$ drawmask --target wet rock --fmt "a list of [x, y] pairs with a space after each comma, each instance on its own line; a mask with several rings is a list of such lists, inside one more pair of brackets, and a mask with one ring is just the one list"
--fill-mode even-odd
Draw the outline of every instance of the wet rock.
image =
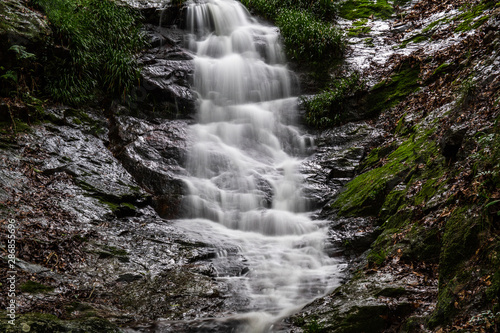
[[377, 238], [380, 233], [377, 227], [377, 221], [373, 218], [354, 217], [352, 218], [337, 218], [330, 223], [329, 228], [329, 233], [332, 243], [340, 245], [338, 246], [336, 255], [340, 255], [349, 260], [353, 260], [364, 253]]
[[[93, 136], [84, 134], [79, 130], [65, 126], [49, 125], [37, 128], [25, 143], [33, 149], [43, 149], [46, 156], [39, 168], [44, 174], [52, 174], [58, 172], [64, 172], [74, 177], [75, 183], [89, 195], [98, 199], [103, 203], [108, 205], [113, 209], [126, 202], [132, 205], [143, 205], [148, 201], [147, 196], [133, 179], [111, 154], [100, 140]], [[33, 148], [32, 142], [37, 142]]]
[[34, 11], [27, 7], [27, 1], [21, 0], [5, 0], [0, 3], [0, 62], [4, 68], [10, 68], [15, 62], [15, 53], [8, 50], [11, 46], [16, 45], [25, 46], [28, 52], [36, 53], [45, 46], [45, 42], [50, 35], [51, 31], [47, 23], [41, 14]]
[[75, 320], [62, 320], [53, 315], [39, 313], [19, 314], [16, 315], [16, 330], [11, 330], [13, 326], [7, 323], [9, 319], [3, 312], [0, 316], [0, 330], [7, 332], [59, 332], [92, 333], [105, 332], [116, 333], [120, 332], [119, 328], [114, 324], [105, 319], [92, 316]]
[[192, 117], [195, 110], [196, 94], [189, 88], [193, 71], [192, 55], [182, 48], [185, 32], [177, 27], [182, 25], [182, 7], [161, 1], [133, 1], [125, 1], [129, 6], [140, 11], [148, 23], [143, 26], [151, 48], [140, 56], [139, 63], [141, 67], [141, 82], [134, 93], [135, 97], [132, 102], [137, 104], [134, 109], [150, 113], [155, 112], [154, 117], [162, 116], [166, 118], [185, 118]]
[[[415, 283], [418, 277], [414, 275], [401, 279], [389, 273], [373, 271], [372, 274], [359, 275], [349, 281], [344, 285], [338, 288], [330, 295], [318, 299], [306, 307], [303, 312], [292, 317], [291, 321], [293, 325], [302, 327], [305, 331], [312, 325], [319, 327], [324, 331], [340, 333], [355, 332], [383, 332], [399, 326], [415, 309], [413, 297], [436, 293], [436, 286], [428, 286], [424, 288], [409, 287], [410, 283]], [[421, 302], [422, 308], [426, 306]]]
[[195, 106], [196, 96], [190, 87], [190, 82], [194, 67], [191, 61], [189, 54], [179, 49], [167, 50], [149, 56], [145, 54], [144, 63], [141, 73], [141, 86], [156, 102], [168, 102], [168, 113], [175, 118], [183, 118], [191, 116], [195, 110]]
[[183, 16], [182, 14], [183, 6], [172, 4], [171, 1], [159, 0], [120, 0], [131, 8], [138, 11], [143, 17], [145, 22], [156, 25], [181, 25]]
[[365, 123], [351, 123], [337, 128], [327, 130], [321, 133], [316, 140], [316, 153], [307, 159], [301, 167], [301, 172], [306, 175], [307, 180], [304, 192], [311, 204], [315, 204], [315, 208], [322, 208], [321, 218], [326, 218], [330, 220], [333, 218], [332, 211], [329, 209], [328, 204], [355, 173], [358, 166], [365, 153], [365, 147], [381, 138], [383, 133], [379, 130], [372, 127]]
[[187, 121], [163, 121], [157, 124], [127, 116], [121, 116], [116, 118], [116, 124], [112, 132], [113, 142], [112, 149], [128, 171], [133, 174], [137, 182], [150, 193], [154, 195], [154, 206], [162, 217], [177, 217], [179, 212], [181, 198], [184, 193], [184, 186], [179, 177], [185, 173], [182, 165], [187, 153], [188, 138]]

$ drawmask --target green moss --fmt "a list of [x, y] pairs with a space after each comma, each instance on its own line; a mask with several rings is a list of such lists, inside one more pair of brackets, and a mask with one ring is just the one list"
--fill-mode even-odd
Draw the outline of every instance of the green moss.
[[382, 289], [374, 294], [376, 295], [374, 296], [379, 296], [395, 298], [405, 295], [407, 292], [405, 288], [401, 287], [389, 287]]
[[385, 0], [378, 0], [374, 1], [368, 0], [348, 0], [340, 4], [339, 15], [344, 18], [349, 20], [364, 19], [369, 18], [373, 15], [375, 17], [383, 19], [387, 19], [392, 16], [393, 12], [392, 4]]
[[447, 70], [451, 64], [446, 62], [437, 67], [435, 71], [434, 71], [432, 75], [439, 75], [447, 71]]
[[403, 48], [404, 48], [410, 43], [419, 43], [428, 40], [428, 38], [427, 36], [418, 34], [418, 35], [413, 36], [403, 41], [400, 47]]
[[371, 37], [367, 37], [369, 38], [365, 38], [364, 41], [365, 45], [369, 47], [375, 47], [374, 43], [373, 42], [374, 39]]
[[407, 174], [414, 166], [416, 162], [425, 161], [439, 154], [437, 146], [435, 142], [429, 139], [430, 132], [418, 137], [414, 135], [400, 145], [398, 149], [387, 156], [387, 163], [380, 167], [373, 169], [358, 176], [347, 184], [347, 189], [339, 195], [332, 207], [338, 210], [338, 214], [342, 216], [356, 216], [377, 215], [384, 203], [386, 197], [396, 185], [405, 179]]
[[379, 164], [381, 164], [381, 160], [397, 149], [397, 145], [392, 144], [387, 146], [377, 147], [371, 150], [367, 156], [361, 163], [358, 169], [362, 172], [371, 169]]
[[455, 22], [460, 22], [456, 28], [455, 27], [455, 32], [464, 32], [479, 28], [483, 23], [487, 21], [490, 17], [489, 15], [481, 16], [485, 11], [494, 7], [497, 1], [488, 0], [484, 0], [480, 2], [480, 3], [469, 8], [465, 7], [463, 8], [463, 12], [455, 18]]
[[431, 198], [432, 198], [437, 191], [437, 185], [439, 180], [437, 177], [438, 173], [434, 175], [429, 175], [431, 176], [427, 179], [426, 179], [421, 189], [418, 193], [414, 198], [414, 205], [418, 206], [422, 205], [426, 202]]
[[441, 248], [440, 232], [436, 229], [426, 229], [422, 227], [414, 226], [411, 232], [405, 236], [405, 242], [407, 245], [402, 252], [401, 259], [408, 262], [420, 262], [437, 263], [439, 259]]
[[381, 305], [379, 306], [367, 306], [353, 307], [339, 324], [339, 332], [346, 333], [357, 333], [361, 332], [368, 333], [374, 333], [383, 331], [386, 327], [387, 323], [383, 318], [386, 318], [390, 310], [385, 306]]
[[25, 133], [30, 131], [31, 129], [30, 125], [20, 119], [14, 118], [14, 122], [0, 122], [0, 134], [4, 134], [8, 135], [10, 134]]
[[417, 65], [412, 66], [407, 64], [401, 66], [398, 72], [394, 73], [389, 80], [378, 82], [371, 90], [369, 95], [368, 95], [366, 104], [368, 108], [368, 114], [374, 115], [379, 113], [398, 104], [401, 101], [407, 96], [418, 89], [420, 85], [419, 85], [418, 80], [420, 71], [420, 67]]
[[98, 254], [100, 259], [117, 258], [119, 261], [124, 262], [129, 262], [130, 259], [126, 250], [118, 248], [113, 246], [103, 245], [97, 245], [103, 250], [92, 251], [92, 253]]
[[28, 281], [20, 285], [20, 289], [22, 292], [31, 293], [44, 293], [53, 291], [54, 289], [53, 287], [47, 286], [44, 285], [34, 281]]
[[459, 302], [458, 293], [465, 289], [470, 282], [473, 281], [473, 276], [476, 272], [477, 267], [468, 265], [466, 263], [476, 251], [479, 245], [479, 240], [478, 236], [481, 229], [481, 222], [479, 216], [475, 216], [471, 207], [464, 206], [455, 210], [446, 222], [445, 229], [442, 239], [442, 245], [439, 262], [439, 290], [437, 307], [429, 321], [429, 326], [432, 328], [447, 323], [458, 311], [455, 302]]
[[128, 255], [128, 252], [126, 250], [118, 248], [113, 246], [109, 246], [105, 245], [104, 247], [103, 245], [103, 249], [110, 253], [114, 256], [124, 256]]
[[[409, 224], [413, 214], [411, 210], [405, 208], [406, 205], [403, 203], [403, 199], [406, 192], [404, 191], [394, 191], [394, 194], [398, 201], [393, 205], [388, 201], [392, 198], [391, 196], [392, 192], [387, 197], [380, 215], [383, 218], [388, 218], [383, 225], [383, 229], [394, 229], [398, 230], [404, 227]], [[403, 209], [398, 210], [400, 204]], [[387, 201], [390, 203], [386, 206]], [[392, 210], [391, 214], [388, 213]], [[390, 208], [386, 208], [388, 205]], [[384, 210], [385, 207], [387, 210]]]
[[319, 333], [324, 332], [324, 326], [316, 321], [317, 320], [313, 320], [309, 322], [303, 327], [304, 333]]
[[359, 26], [364, 26], [368, 23], [368, 19], [366, 18], [362, 19], [360, 19], [352, 22], [352, 25], [354, 26], [361, 27]]
[[436, 26], [446, 24], [452, 21], [453, 20], [447, 17], [445, 17], [438, 20], [432, 22], [423, 29], [422, 32], [423, 34], [427, 34], [429, 31], [433, 30]]
[[368, 254], [367, 259], [370, 264], [377, 266], [379, 266], [383, 264], [387, 257], [387, 250], [379, 249], [381, 250], [375, 251], [373, 250]]
[[463, 261], [467, 259], [474, 253], [477, 248], [478, 242], [478, 234], [481, 224], [478, 216], [470, 216], [469, 211], [470, 207], [463, 207], [454, 211], [446, 223], [445, 230], [443, 237], [443, 245], [440, 257], [440, 265], [439, 269], [440, 275], [440, 284], [445, 284], [447, 280], [451, 278]]
[[371, 28], [367, 26], [354, 26], [348, 30], [348, 34], [347, 35], [351, 37], [356, 37], [369, 33], [371, 30]]
[[311, 98], [302, 98], [302, 99], [306, 113], [305, 118], [306, 123], [310, 126], [318, 128], [324, 128], [334, 126], [346, 121], [347, 113], [345, 108], [346, 100], [364, 87], [362, 82], [361, 82], [357, 73], [354, 73], [348, 77], [344, 78], [332, 82], [329, 89]]

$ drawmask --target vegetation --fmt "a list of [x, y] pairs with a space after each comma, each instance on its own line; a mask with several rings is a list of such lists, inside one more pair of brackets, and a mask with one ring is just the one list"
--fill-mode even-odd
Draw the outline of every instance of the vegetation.
[[372, 88], [368, 97], [368, 102], [369, 114], [375, 115], [383, 110], [388, 109], [396, 105], [411, 93], [416, 91], [420, 86], [418, 81], [420, 70], [420, 66], [416, 64], [403, 63], [399, 68], [388, 80], [381, 81]]
[[487, 0], [483, 0], [478, 4], [476, 4], [469, 7], [466, 3], [462, 8], [462, 13], [455, 18], [455, 20], [460, 22], [456, 28], [455, 27], [455, 32], [463, 32], [468, 31], [479, 28], [483, 23], [487, 21], [490, 17], [489, 15], [482, 15], [485, 10], [492, 8], [496, 5], [497, 1]]
[[342, 34], [331, 22], [335, 16], [336, 10], [335, 2], [326, 0], [307, 1], [303, 0], [298, 1], [286, 0], [287, 1], [267, 0], [242, 0], [241, 2], [247, 7], [255, 10], [265, 18], [273, 20], [280, 29], [284, 42], [288, 56], [295, 61], [312, 64], [321, 62], [323, 71], [336, 59], [342, 58], [346, 47], [345, 41]]
[[339, 79], [330, 83], [330, 88], [311, 98], [302, 97], [302, 99], [306, 112], [305, 121], [310, 126], [318, 128], [325, 128], [340, 124], [346, 120], [346, 100], [350, 97], [364, 86], [362, 81], [361, 81], [358, 73], [353, 73], [348, 77]]
[[353, 22], [352, 24], [353, 28], [349, 29], [348, 36], [356, 36], [356, 37], [360, 35], [369, 33], [371, 30], [371, 28], [364, 25], [367, 23], [368, 19], [361, 19]]
[[347, 0], [340, 5], [339, 11], [339, 15], [344, 18], [349, 20], [364, 19], [374, 17], [385, 19], [389, 18], [393, 13], [393, 9], [391, 4], [386, 0], [378, 0], [374, 1], [370, 0]]
[[279, 12], [280, 10], [289, 9], [301, 11], [305, 11], [314, 15], [317, 19], [325, 21], [330, 21], [334, 20], [337, 14], [337, 2], [329, 0], [252, 0], [241, 0], [241, 3], [245, 5], [248, 8], [253, 9], [265, 18], [273, 20]]
[[23, 292], [30, 293], [44, 293], [53, 291], [53, 287], [46, 286], [37, 282], [28, 280], [20, 286], [20, 290]]
[[293, 60], [309, 62], [331, 61], [342, 56], [345, 48], [342, 34], [335, 27], [328, 23], [315, 19], [313, 15], [309, 13], [295, 10], [284, 9], [277, 15], [276, 24], [280, 27], [287, 53]]
[[60, 44], [60, 52], [54, 52], [49, 60], [46, 72], [47, 88], [51, 96], [60, 101], [75, 105], [87, 102], [96, 96], [100, 91], [116, 95], [120, 94], [125, 95], [130, 91], [135, 81], [138, 77], [137, 66], [134, 56], [145, 44], [144, 39], [139, 31], [138, 16], [131, 9], [120, 6], [109, 0], [79, 0], [75, 1], [65, 0], [32, 0], [33, 4], [39, 6], [46, 14], [55, 33], [56, 42]]

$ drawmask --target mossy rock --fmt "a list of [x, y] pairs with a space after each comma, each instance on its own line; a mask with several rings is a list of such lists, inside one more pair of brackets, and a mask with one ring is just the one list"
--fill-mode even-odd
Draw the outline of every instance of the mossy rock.
[[455, 210], [446, 223], [445, 230], [443, 237], [443, 245], [440, 257], [440, 265], [439, 269], [440, 277], [440, 283], [450, 279], [459, 269], [460, 265], [474, 253], [478, 245], [478, 234], [481, 228], [481, 222], [480, 217], [471, 215], [469, 211], [470, 207], [464, 207]]
[[408, 242], [408, 246], [403, 251], [401, 258], [403, 261], [412, 262], [421, 262], [438, 263], [441, 249], [440, 231], [436, 229], [414, 228], [418, 231], [411, 232], [407, 235], [406, 240]]
[[26, 1], [18, 0], [2, 0], [0, 3], [0, 48], [2, 52], [0, 52], [0, 64], [7, 69], [14, 65], [15, 61], [15, 54], [11, 52], [3, 52], [6, 50], [15, 45], [27, 47], [29, 52], [34, 52], [39, 51], [44, 46], [50, 35], [51, 31], [42, 15], [33, 11], [26, 6]]
[[386, 196], [399, 184], [405, 180], [412, 169], [415, 169], [417, 164], [434, 158], [439, 155], [438, 149], [436, 143], [429, 138], [433, 131], [426, 131], [426, 132], [413, 135], [400, 145], [398, 149], [387, 156], [387, 161], [383, 166], [373, 169], [358, 176], [348, 183], [345, 191], [341, 193], [334, 203], [332, 204], [332, 208], [337, 209], [340, 216], [366, 216], [371, 215], [376, 216], [386, 201]]
[[408, 293], [406, 289], [402, 287], [386, 287], [388, 288], [384, 288], [379, 291], [375, 293], [375, 296], [380, 296], [385, 297], [396, 298], [407, 294]]
[[382, 81], [375, 85], [370, 91], [366, 103], [368, 109], [368, 114], [375, 115], [379, 114], [382, 111], [390, 108], [396, 105], [411, 93], [416, 91], [420, 86], [418, 80], [420, 72], [420, 65], [404, 63], [399, 67], [398, 71], [393, 73], [390, 79]]
[[43, 285], [43, 284], [33, 281], [29, 280], [22, 284], [19, 287], [22, 292], [31, 293], [44, 293], [53, 291], [55, 289], [52, 287]]
[[460, 302], [459, 292], [467, 288], [469, 283], [474, 280], [477, 268], [475, 264], [469, 266], [467, 262], [474, 254], [478, 248], [479, 244], [479, 233], [481, 229], [481, 217], [473, 215], [471, 207], [465, 206], [454, 211], [446, 223], [442, 243], [442, 247], [439, 262], [439, 290], [437, 306], [428, 323], [429, 327], [432, 328], [448, 323], [459, 311], [459, 306], [457, 306]]

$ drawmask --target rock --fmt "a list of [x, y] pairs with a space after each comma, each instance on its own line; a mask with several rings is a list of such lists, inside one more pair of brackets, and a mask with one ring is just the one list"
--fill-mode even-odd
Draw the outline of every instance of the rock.
[[458, 152], [462, 145], [463, 140], [468, 129], [466, 125], [460, 126], [454, 126], [449, 129], [443, 136], [440, 141], [441, 152], [444, 157], [449, 161], [454, 160], [456, 157]]
[[116, 124], [112, 132], [113, 143], [111, 148], [122, 162], [124, 167], [131, 173], [143, 188], [153, 195], [154, 206], [162, 217], [176, 218], [180, 210], [180, 203], [184, 190], [184, 185], [180, 177], [185, 172], [182, 165], [187, 153], [187, 148], [189, 140], [186, 121], [166, 121], [156, 124], [128, 116], [118, 116], [116, 120]]
[[42, 149], [47, 156], [38, 168], [45, 174], [52, 174], [58, 172], [64, 172], [72, 176], [76, 184], [89, 195], [98, 199], [112, 208], [119, 210], [119, 206], [124, 203], [128, 203], [132, 205], [143, 205], [148, 201], [147, 196], [133, 179], [111, 154], [100, 140], [93, 136], [84, 134], [80, 131], [66, 126], [55, 126], [49, 125], [37, 128], [29, 138], [25, 138], [27, 145], [32, 146], [31, 142], [36, 142], [34, 149]]
[[414, 283], [418, 276], [407, 276], [403, 279], [389, 273], [373, 271], [371, 275], [360, 274], [337, 289], [329, 295], [316, 300], [304, 308], [302, 312], [291, 317], [292, 326], [301, 326], [305, 331], [312, 325], [319, 327], [321, 331], [337, 333], [360, 332], [370, 332], [375, 333], [388, 331], [392, 327], [396, 327], [408, 316], [414, 311], [413, 298], [435, 293], [437, 289], [433, 286], [423, 287], [408, 287], [410, 282]]
[[16, 60], [15, 53], [9, 50], [10, 46], [17, 45], [24, 46], [28, 52], [37, 53], [45, 47], [45, 42], [51, 34], [51, 30], [41, 14], [34, 11], [27, 7], [28, 1], [22, 0], [5, 0], [0, 3], [0, 62], [4, 68], [9, 68], [13, 66]]
[[196, 96], [190, 87], [190, 82], [194, 67], [191, 61], [189, 54], [180, 49], [158, 50], [157, 54], [145, 55], [143, 61], [144, 65], [141, 72], [141, 87], [143, 95], [149, 95], [153, 100], [161, 102], [167, 102], [168, 107], [167, 114], [173, 118], [184, 118], [194, 115]]
[[138, 11], [144, 17], [144, 22], [156, 25], [181, 25], [183, 17], [182, 13], [183, 7], [182, 5], [177, 5], [170, 3], [173, 1], [157, 0], [119, 0], [123, 3], [133, 9]]
[[301, 168], [301, 172], [306, 175], [308, 181], [305, 184], [305, 194], [312, 205], [313, 202], [316, 208], [322, 208], [321, 218], [329, 219], [333, 219], [332, 211], [328, 209], [327, 203], [331, 202], [335, 196], [354, 174], [354, 173], [365, 153], [365, 146], [380, 139], [382, 132], [379, 130], [371, 127], [365, 123], [355, 124], [351, 123], [332, 129], [326, 130], [319, 135], [315, 142], [317, 146], [316, 153], [307, 158]]

